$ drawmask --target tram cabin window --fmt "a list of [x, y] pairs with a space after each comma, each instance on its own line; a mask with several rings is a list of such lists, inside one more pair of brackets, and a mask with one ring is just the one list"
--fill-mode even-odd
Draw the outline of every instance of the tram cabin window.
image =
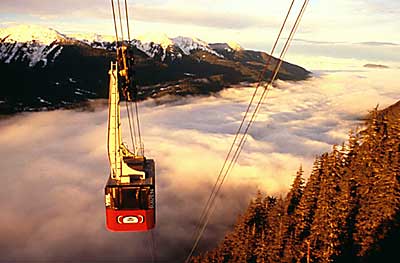
[[126, 210], [129, 209], [142, 209], [144, 210], [149, 209], [150, 187], [114, 187], [110, 189], [106, 192], [111, 193], [112, 202], [115, 209], [120, 209]]

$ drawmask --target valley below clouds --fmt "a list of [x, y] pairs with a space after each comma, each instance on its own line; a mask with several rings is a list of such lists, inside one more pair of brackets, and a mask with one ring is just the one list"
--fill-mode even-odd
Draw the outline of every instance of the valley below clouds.
[[[0, 219], [0, 261], [81, 261], [108, 261], [151, 262], [151, 241], [149, 233], [112, 233], [105, 230], [105, 214], [103, 191], [109, 172], [106, 141], [108, 112], [105, 103], [94, 102], [93, 110], [62, 110], [32, 113], [24, 113], [0, 120], [0, 163], [2, 186], [0, 190], [0, 205], [2, 212]], [[269, 93], [256, 121], [249, 131], [249, 137], [237, 164], [225, 183], [209, 225], [200, 244], [200, 251], [212, 248], [220, 241], [246, 207], [258, 189], [272, 195], [284, 195], [289, 188], [298, 168], [302, 165], [307, 176], [312, 166], [315, 156], [331, 150], [332, 145], [344, 142], [350, 129], [357, 129], [370, 110], [379, 104], [380, 109], [399, 101], [398, 86], [393, 76], [398, 76], [400, 69], [368, 69], [360, 67], [356, 70], [329, 72], [322, 72], [306, 81], [298, 82], [277, 81]], [[139, 105], [146, 158], [154, 158], [156, 165], [157, 226], [153, 233], [155, 240], [157, 262], [182, 262], [192, 245], [192, 239], [200, 214], [218, 174], [254, 89], [253, 84], [226, 89], [212, 96], [165, 98], [142, 101]], [[124, 135], [129, 146], [128, 122], [123, 111]]]

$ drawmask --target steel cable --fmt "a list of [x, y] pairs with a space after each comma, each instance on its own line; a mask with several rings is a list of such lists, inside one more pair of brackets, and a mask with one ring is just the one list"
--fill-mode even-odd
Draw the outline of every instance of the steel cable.
[[213, 186], [212, 191], [202, 211], [200, 216], [199, 223], [197, 226], [196, 231], [193, 237], [197, 236], [202, 224], [206, 212], [209, 208], [211, 199], [213, 198], [216, 189], [229, 158], [234, 147], [236, 143], [238, 137], [249, 112], [251, 108], [253, 101], [257, 94], [263, 78], [270, 64], [272, 56], [273, 56], [281, 35], [284, 29], [285, 25], [293, 7], [295, 0], [292, 0], [289, 8], [283, 23], [281, 27], [275, 42], [272, 48], [269, 56], [265, 65], [259, 75], [256, 88], [255, 89], [248, 106], [243, 117], [239, 127], [236, 133], [227, 155], [225, 159], [216, 181]]
[[[222, 167], [221, 171], [213, 188], [212, 192], [202, 213], [201, 218], [200, 225], [202, 225], [201, 229], [197, 228], [197, 237], [193, 246], [185, 262], [189, 262], [192, 255], [197, 246], [200, 239], [208, 223], [213, 210], [210, 208], [214, 206], [216, 198], [221, 189], [224, 182], [227, 176], [235, 164], [246, 141], [249, 128], [254, 121], [259, 111], [260, 106], [263, 102], [269, 90], [269, 86], [276, 78], [282, 64], [282, 60], [289, 47], [295, 32], [304, 13], [306, 7], [309, 1], [305, 0], [305, 1], [298, 15], [295, 23], [293, 26], [289, 36], [281, 53], [280, 58], [273, 72], [273, 75], [264, 90], [249, 122], [243, 134], [239, 144], [231, 160], [225, 173], [221, 180], [221, 175], [225, 167], [234, 146], [250, 109], [264, 74], [269, 65], [269, 59], [261, 74], [255, 91], [251, 99], [248, 107], [239, 128], [237, 133]], [[293, 0], [290, 7], [273, 48], [274, 51], [292, 8], [294, 1]], [[273, 52], [271, 52], [272, 57]]]

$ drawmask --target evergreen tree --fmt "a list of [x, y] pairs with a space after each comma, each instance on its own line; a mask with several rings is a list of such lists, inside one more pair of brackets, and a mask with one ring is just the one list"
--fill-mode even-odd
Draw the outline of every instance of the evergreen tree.
[[299, 218], [298, 218], [295, 213], [298, 207], [303, 194], [304, 189], [304, 185], [303, 170], [301, 165], [298, 171], [297, 170], [296, 176], [289, 192], [286, 197], [286, 213], [284, 219], [284, 226], [285, 230], [283, 242], [282, 247], [282, 262], [296, 262], [297, 254], [296, 256], [295, 249], [296, 242], [295, 231], [297, 226], [299, 222]]
[[333, 147], [332, 151], [316, 158], [311, 173], [304, 187], [303, 171], [301, 167], [298, 171], [291, 187], [285, 198], [264, 197], [260, 191], [251, 202], [245, 214], [238, 219], [233, 231], [227, 234], [223, 242], [214, 250], [194, 259], [193, 262], [222, 262], [287, 263], [332, 262], [339, 263], [390, 262], [397, 254], [397, 248], [400, 238], [400, 101], [393, 106], [383, 111], [373, 110], [366, 122], [365, 129], [358, 132], [350, 131], [348, 143]]

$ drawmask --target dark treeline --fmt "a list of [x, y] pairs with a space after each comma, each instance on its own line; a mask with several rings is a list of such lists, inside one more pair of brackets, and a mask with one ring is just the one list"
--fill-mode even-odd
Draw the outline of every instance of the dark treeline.
[[192, 262], [252, 262], [256, 263], [271, 262], [295, 263], [300, 262], [398, 262], [396, 247], [400, 242], [400, 193], [399, 189], [400, 169], [400, 102], [382, 111], [374, 109], [367, 120], [363, 130], [350, 133], [348, 142], [340, 146], [334, 146], [332, 151], [317, 157], [306, 184], [303, 178], [303, 171], [300, 166], [290, 190], [285, 197], [264, 196], [260, 191], [251, 202], [245, 214], [240, 216], [234, 228], [215, 249], [197, 257]]

